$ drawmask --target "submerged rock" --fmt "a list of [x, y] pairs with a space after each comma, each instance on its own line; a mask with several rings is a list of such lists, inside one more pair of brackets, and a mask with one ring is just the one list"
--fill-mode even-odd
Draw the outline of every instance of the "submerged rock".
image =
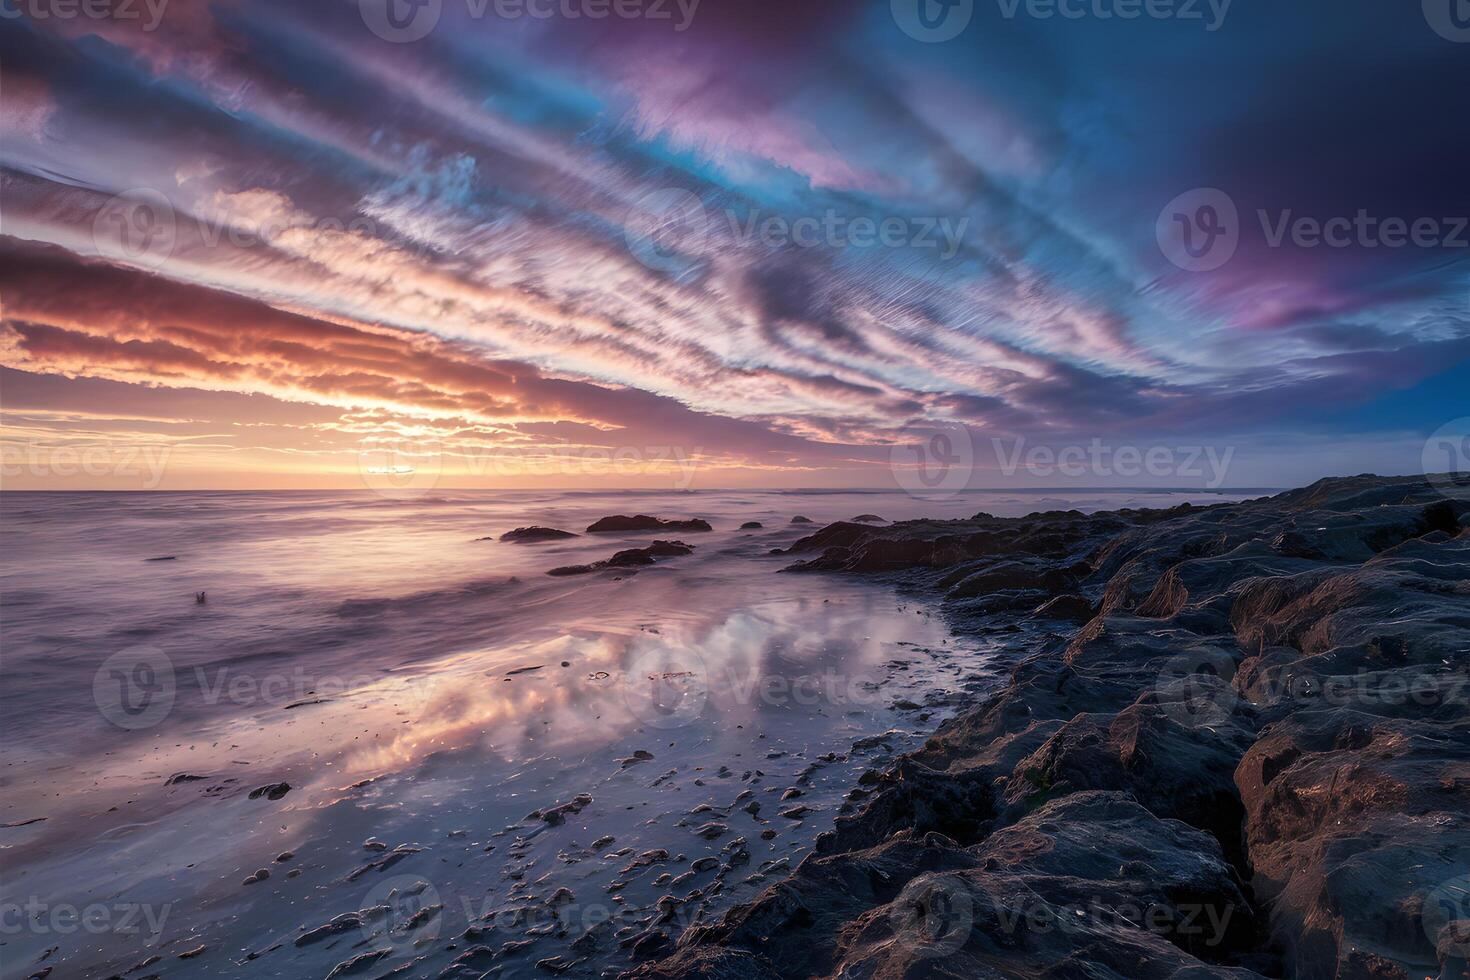
[[602, 518], [586, 528], [589, 533], [662, 531], [707, 532], [712, 530], [711, 524], [702, 519], [678, 520], [667, 520], [646, 515], [628, 516], [619, 515]]
[[574, 533], [552, 528], [536, 526], [517, 528], [500, 535], [499, 540], [503, 542], [522, 543], [530, 543], [542, 541], [567, 539], [579, 537]]
[[610, 568], [633, 568], [655, 564], [658, 559], [684, 556], [693, 553], [693, 546], [677, 541], [656, 541], [647, 547], [620, 551], [607, 560], [584, 565], [566, 566], [551, 569], [547, 574], [553, 576], [562, 577], [588, 574]]
[[531, 813], [527, 819], [539, 819], [552, 826], [558, 826], [564, 823], [567, 815], [576, 815], [593, 802], [593, 797], [589, 794], [578, 794], [572, 801], [543, 810], [538, 810]]

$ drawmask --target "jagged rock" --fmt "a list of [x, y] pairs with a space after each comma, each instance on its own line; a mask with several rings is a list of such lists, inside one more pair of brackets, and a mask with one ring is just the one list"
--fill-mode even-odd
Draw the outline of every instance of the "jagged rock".
[[796, 542], [786, 553], [808, 556], [789, 570], [902, 573], [913, 586], [945, 592], [948, 611], [984, 626], [1034, 615], [1086, 623], [1072, 636], [1016, 653], [1005, 688], [953, 719], [916, 751], [862, 777], [861, 810], [841, 815], [794, 874], [715, 922], [695, 922], [665, 960], [641, 966], [634, 976], [981, 977], [1384, 977], [1459, 976], [1470, 950], [1470, 501], [1446, 498], [1424, 478], [1353, 477], [1244, 503], [1100, 514], [1049, 512], [1018, 520], [914, 521], [878, 528], [852, 522], [830, 525]]
[[1072, 594], [1056, 596], [1035, 609], [1033, 615], [1040, 619], [1067, 621], [1082, 623], [1089, 621], [1093, 615], [1092, 603], [1083, 596]]

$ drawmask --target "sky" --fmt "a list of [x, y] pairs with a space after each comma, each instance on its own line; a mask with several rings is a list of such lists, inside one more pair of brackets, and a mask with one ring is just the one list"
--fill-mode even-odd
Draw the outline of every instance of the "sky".
[[1431, 434], [1470, 415], [1470, 111], [1470, 33], [1445, 0], [367, 0], [0, 0], [0, 388], [7, 489], [571, 487], [749, 487], [1292, 486], [1334, 474], [1418, 472]]

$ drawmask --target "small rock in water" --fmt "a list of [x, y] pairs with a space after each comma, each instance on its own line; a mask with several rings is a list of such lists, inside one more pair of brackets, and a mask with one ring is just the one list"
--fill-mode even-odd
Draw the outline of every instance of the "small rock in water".
[[527, 819], [539, 819], [552, 826], [558, 826], [564, 823], [568, 814], [575, 815], [593, 802], [593, 796], [585, 794], [580, 794], [571, 801], [543, 811], [534, 811]]
[[695, 834], [707, 840], [714, 840], [728, 833], [729, 828], [724, 824], [717, 822], [709, 822], [696, 829]]
[[553, 528], [536, 526], [517, 528], [500, 535], [499, 540], [504, 542], [521, 543], [576, 538], [576, 534]]

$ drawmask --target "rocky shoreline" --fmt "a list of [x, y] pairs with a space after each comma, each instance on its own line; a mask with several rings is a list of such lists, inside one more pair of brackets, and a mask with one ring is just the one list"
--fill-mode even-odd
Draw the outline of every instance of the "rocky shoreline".
[[831, 525], [793, 545], [790, 572], [867, 573], [942, 599], [958, 628], [1017, 634], [1009, 682], [986, 701], [946, 723], [921, 749], [863, 777], [861, 809], [842, 817], [789, 877], [715, 923], [694, 925], [665, 956], [641, 965], [631, 977], [1281, 977], [1464, 978], [1470, 949], [1470, 503], [1432, 479], [1362, 477], [1329, 480], [1260, 501], [1155, 511], [1052, 512], [1011, 519]]

